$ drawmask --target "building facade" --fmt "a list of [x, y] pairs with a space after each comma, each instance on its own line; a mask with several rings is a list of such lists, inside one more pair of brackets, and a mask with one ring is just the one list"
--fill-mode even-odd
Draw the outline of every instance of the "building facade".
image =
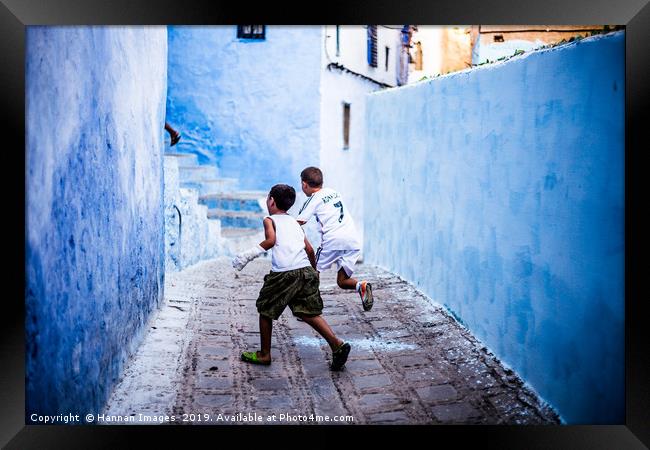
[[495, 61], [501, 58], [511, 56], [518, 51], [529, 51], [544, 46], [579, 37], [583, 38], [615, 28], [607, 25], [473, 25], [471, 31], [472, 63], [475, 65]]
[[[179, 151], [197, 154], [201, 163], [215, 166], [222, 177], [238, 178], [241, 190], [267, 190], [275, 183], [287, 183], [297, 190], [296, 211], [306, 198], [301, 192], [299, 174], [303, 168], [313, 165], [324, 170], [325, 184], [342, 192], [359, 230], [363, 234], [363, 216], [365, 96], [379, 89], [397, 86], [398, 61], [402, 26], [283, 26], [244, 25], [240, 26], [169, 26], [169, 60], [167, 121], [183, 132], [183, 138], [176, 147]], [[317, 243], [319, 239], [312, 224], [307, 227], [309, 238]]]
[[365, 180], [364, 162], [365, 158], [365, 111], [366, 97], [369, 93], [398, 85], [401, 25], [388, 26], [323, 26], [324, 41], [321, 68], [321, 110], [320, 166], [323, 170], [326, 184], [340, 191], [346, 201], [360, 233], [363, 238], [364, 222], [363, 192], [365, 188], [372, 188], [373, 180]]
[[515, 55], [517, 53], [529, 51], [545, 46], [578, 38], [582, 38], [620, 28], [621, 26], [601, 25], [473, 25], [445, 26], [413, 25], [408, 43], [408, 85], [441, 75], [462, 70]]

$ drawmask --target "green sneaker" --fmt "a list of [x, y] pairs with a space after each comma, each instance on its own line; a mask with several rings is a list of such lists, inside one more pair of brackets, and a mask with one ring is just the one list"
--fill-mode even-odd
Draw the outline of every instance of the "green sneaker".
[[270, 365], [272, 361], [264, 361], [260, 360], [258, 356], [256, 351], [251, 351], [253, 352], [243, 352], [241, 355], [241, 360], [254, 364], [265, 365]]
[[351, 345], [345, 342], [339, 346], [337, 350], [333, 351], [332, 358], [331, 370], [336, 371], [341, 370], [345, 364], [347, 360], [348, 355], [351, 349]]

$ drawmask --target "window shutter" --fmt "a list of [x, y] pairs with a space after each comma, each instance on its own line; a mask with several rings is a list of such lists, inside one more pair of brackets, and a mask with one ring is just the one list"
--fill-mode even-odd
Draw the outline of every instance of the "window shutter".
[[368, 50], [367, 54], [368, 64], [372, 67], [377, 67], [377, 25], [367, 25], [367, 46]]

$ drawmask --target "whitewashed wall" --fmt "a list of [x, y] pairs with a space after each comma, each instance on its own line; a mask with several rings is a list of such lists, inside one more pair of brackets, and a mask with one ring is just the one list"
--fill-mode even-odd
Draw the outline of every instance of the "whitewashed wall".
[[[377, 68], [369, 67], [367, 60], [367, 29], [363, 26], [339, 26], [339, 57], [336, 56], [336, 26], [323, 26], [324, 51], [322, 55], [323, 72], [321, 77], [320, 136], [320, 166], [324, 174], [324, 185], [338, 190], [343, 197], [355, 222], [362, 241], [364, 225], [363, 189], [365, 177], [364, 169], [365, 135], [365, 107], [367, 94], [381, 89], [380, 85], [355, 75], [337, 70], [327, 70], [327, 65], [332, 62], [337, 62], [351, 70], [392, 86], [396, 86], [396, 65], [400, 41], [400, 25], [392, 25], [390, 29], [378, 26], [378, 43]], [[350, 103], [350, 116], [349, 148], [344, 149], [343, 132], [343, 103]], [[390, 46], [388, 70], [386, 70], [385, 47]]]

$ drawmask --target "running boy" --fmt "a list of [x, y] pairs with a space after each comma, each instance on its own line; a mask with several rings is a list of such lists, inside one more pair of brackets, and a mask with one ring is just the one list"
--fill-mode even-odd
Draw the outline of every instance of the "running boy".
[[236, 256], [232, 262], [233, 267], [241, 271], [247, 263], [272, 248], [272, 271], [264, 277], [264, 283], [256, 303], [258, 312], [261, 341], [261, 351], [242, 352], [241, 359], [250, 363], [266, 365], [271, 364], [271, 351], [272, 321], [277, 320], [288, 305], [292, 313], [308, 324], [324, 337], [333, 351], [331, 369], [340, 370], [346, 362], [351, 346], [338, 338], [327, 323], [321, 316], [323, 305], [319, 290], [319, 276], [315, 269], [316, 263], [313, 249], [296, 220], [286, 212], [295, 202], [296, 192], [291, 186], [279, 184], [272, 187], [266, 201], [269, 214], [263, 221], [266, 239], [256, 246]]
[[308, 198], [299, 212], [297, 220], [300, 225], [304, 225], [313, 215], [321, 226], [321, 244], [316, 255], [316, 270], [321, 271], [327, 269], [335, 263], [338, 271], [337, 276], [337, 285], [343, 289], [355, 289], [360, 295], [364, 311], [369, 311], [373, 305], [373, 298], [371, 284], [364, 280], [360, 282], [351, 277], [354, 271], [354, 266], [361, 253], [361, 246], [354, 223], [339, 193], [330, 188], [323, 188], [323, 176], [321, 170], [315, 167], [307, 167], [301, 173], [301, 180], [302, 190]]

